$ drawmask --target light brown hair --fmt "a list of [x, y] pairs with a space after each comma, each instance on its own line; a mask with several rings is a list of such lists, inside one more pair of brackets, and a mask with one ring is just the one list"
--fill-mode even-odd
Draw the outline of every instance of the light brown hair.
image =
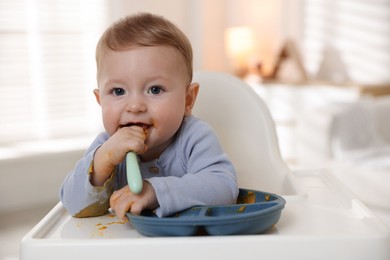
[[192, 63], [193, 59], [192, 48], [188, 39], [180, 29], [171, 22], [161, 16], [154, 15], [149, 13], [141, 13], [134, 15], [125, 17], [106, 29], [99, 41], [96, 48], [96, 54], [97, 72], [99, 75], [99, 69], [103, 61], [104, 49], [108, 48], [115, 51], [120, 51], [128, 49], [135, 46], [154, 46], [163, 45], [172, 47], [179, 51], [182, 56], [183, 56], [190, 83], [192, 80], [193, 67]]

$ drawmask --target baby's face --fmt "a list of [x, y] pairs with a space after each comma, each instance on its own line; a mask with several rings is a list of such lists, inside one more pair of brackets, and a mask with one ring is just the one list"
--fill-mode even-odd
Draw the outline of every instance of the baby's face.
[[148, 129], [146, 143], [149, 149], [144, 156], [155, 154], [159, 155], [170, 143], [174, 135], [180, 126], [184, 116], [191, 113], [192, 104], [188, 107], [188, 84], [188, 78], [184, 61], [179, 52], [172, 47], [162, 46], [155, 46], [151, 47], [135, 47], [129, 50], [121, 51], [106, 50], [103, 57], [104, 61], [99, 73], [98, 80], [99, 89], [94, 92], [102, 109], [103, 123], [105, 128], [109, 135], [113, 135], [119, 128], [134, 125], [138, 125]]

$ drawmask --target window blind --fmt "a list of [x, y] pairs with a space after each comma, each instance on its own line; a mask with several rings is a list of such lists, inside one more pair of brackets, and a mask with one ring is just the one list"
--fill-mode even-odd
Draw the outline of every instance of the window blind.
[[96, 87], [94, 52], [97, 41], [106, 24], [106, 0], [1, 0], [0, 5], [0, 144], [4, 144], [21, 141], [76, 136], [94, 133], [101, 129], [99, 108], [91, 91]]
[[315, 75], [323, 69], [323, 73], [327, 71], [329, 78], [335, 81], [347, 81], [364, 84], [388, 84], [390, 80], [390, 0], [304, 0], [303, 17], [303, 51], [306, 67], [308, 71]]

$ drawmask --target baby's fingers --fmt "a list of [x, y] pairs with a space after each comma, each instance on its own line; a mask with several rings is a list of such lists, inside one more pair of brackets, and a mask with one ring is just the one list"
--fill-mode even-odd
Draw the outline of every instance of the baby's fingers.
[[110, 207], [114, 210], [117, 217], [124, 221], [127, 221], [126, 213], [130, 210], [134, 202], [132, 201], [122, 201], [119, 203], [117, 203]]
[[110, 198], [110, 207], [114, 210], [116, 215], [121, 219], [125, 221], [127, 221], [127, 219], [125, 215], [131, 208], [131, 207], [134, 202], [135, 201], [130, 200], [128, 196], [121, 191], [123, 190], [120, 190], [113, 193]]
[[146, 136], [144, 132], [141, 127], [136, 126], [132, 126], [134, 127], [126, 127], [119, 130], [124, 133], [123, 134], [125, 139], [123, 141], [124, 149], [127, 151], [132, 151], [138, 153], [136, 154], [141, 154], [145, 152], [147, 149], [147, 147], [145, 143]]
[[133, 203], [130, 208], [130, 212], [134, 214], [139, 215], [141, 214], [141, 211], [145, 208], [139, 203]]

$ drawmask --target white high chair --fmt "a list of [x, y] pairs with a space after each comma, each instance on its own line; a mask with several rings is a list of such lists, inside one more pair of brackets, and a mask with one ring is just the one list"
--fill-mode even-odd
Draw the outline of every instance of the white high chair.
[[250, 86], [239, 79], [229, 74], [212, 72], [199, 72], [194, 75], [194, 82], [200, 83], [200, 88], [193, 112], [197, 116], [210, 124], [216, 132], [225, 151], [229, 156], [236, 168], [238, 176], [239, 187], [256, 189], [286, 195], [297, 194], [296, 185], [293, 185], [293, 179], [287, 166], [281, 157], [278, 144], [274, 123], [266, 105]]
[[195, 73], [194, 81], [199, 82], [201, 86], [194, 113], [212, 125], [215, 129], [223, 146], [237, 168], [240, 187], [257, 189], [281, 194], [286, 198], [287, 202], [279, 222], [264, 234], [240, 236], [153, 237], [143, 237], [128, 223], [123, 223], [111, 215], [83, 219], [71, 217], [59, 202], [24, 238], [21, 244], [20, 260], [33, 259], [85, 259], [104, 260], [116, 258], [147, 259], [251, 259], [255, 258], [274, 259], [326, 260], [331, 259], [390, 259], [390, 230], [381, 222], [340, 183], [324, 170], [313, 170], [302, 172], [290, 172], [280, 155], [274, 125], [266, 106], [250, 87], [235, 77], [223, 73], [207, 72]]

